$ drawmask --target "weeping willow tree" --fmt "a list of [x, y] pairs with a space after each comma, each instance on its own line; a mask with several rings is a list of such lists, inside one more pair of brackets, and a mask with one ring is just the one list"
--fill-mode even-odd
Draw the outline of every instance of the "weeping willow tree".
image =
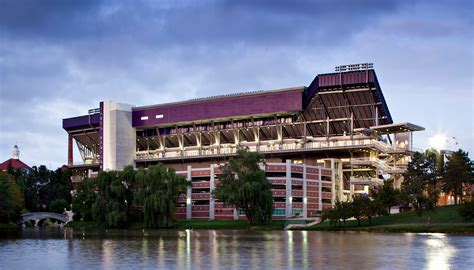
[[127, 187], [122, 179], [121, 174], [115, 171], [111, 171], [109, 172], [100, 172], [96, 180], [95, 178], [96, 183], [97, 195], [91, 209], [93, 220], [108, 227], [113, 227], [117, 228], [126, 226], [128, 222]]
[[167, 168], [162, 164], [149, 167], [147, 170], [141, 169], [137, 172], [135, 178], [137, 187], [134, 199], [136, 204], [143, 206], [144, 220], [145, 226], [148, 228], [168, 227], [174, 218], [174, 214], [178, 201], [179, 195], [186, 193], [189, 183], [184, 177], [176, 175], [175, 171], [171, 168]]
[[239, 150], [237, 158], [232, 158], [223, 168], [223, 176], [219, 178], [219, 183], [214, 191], [214, 196], [225, 204], [234, 206], [235, 208], [243, 210], [248, 220], [251, 224], [258, 225], [267, 223], [271, 221], [273, 208], [273, 200], [271, 190], [271, 184], [267, 179], [264, 171], [260, 169], [259, 164], [263, 163], [263, 158], [260, 154], [246, 150]]

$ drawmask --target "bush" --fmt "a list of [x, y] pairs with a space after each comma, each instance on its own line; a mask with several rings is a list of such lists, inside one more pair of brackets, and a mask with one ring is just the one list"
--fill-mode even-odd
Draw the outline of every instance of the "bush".
[[473, 220], [474, 220], [474, 200], [473, 200], [463, 203], [462, 205], [459, 209], [459, 213], [461, 217], [464, 222], [469, 222]]
[[65, 208], [68, 208], [68, 204], [66, 200], [64, 199], [55, 199], [57, 200], [52, 201], [49, 206], [49, 211], [56, 213], [60, 213], [61, 214], [64, 212]]

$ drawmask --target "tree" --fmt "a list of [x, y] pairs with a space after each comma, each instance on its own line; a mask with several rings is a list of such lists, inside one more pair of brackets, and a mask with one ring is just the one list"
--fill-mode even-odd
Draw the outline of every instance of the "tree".
[[11, 221], [16, 221], [19, 217], [20, 211], [23, 205], [23, 197], [18, 186], [15, 181], [13, 176], [9, 174], [4, 172], [0, 172], [0, 223], [7, 223]]
[[69, 205], [65, 199], [55, 199], [57, 200], [53, 200], [49, 205], [49, 211], [52, 212], [59, 213], [63, 213], [65, 209], [66, 209], [70, 206]]
[[135, 178], [137, 187], [134, 200], [137, 205], [141, 205], [143, 209], [145, 226], [149, 228], [155, 228], [164, 226], [168, 227], [173, 219], [177, 204], [179, 195], [185, 194], [190, 183], [182, 176], [178, 176], [173, 169], [165, 167], [162, 163], [149, 167], [147, 170], [141, 169], [137, 172]]
[[384, 181], [383, 185], [375, 187], [370, 190], [370, 194], [374, 201], [375, 201], [379, 202], [381, 206], [383, 206], [386, 210], [385, 214], [389, 214], [390, 212], [391, 207], [396, 205], [399, 203], [400, 199], [400, 191], [393, 186], [393, 181], [391, 180], [387, 180], [385, 181]]
[[238, 150], [236, 158], [231, 158], [227, 164], [223, 166], [223, 175], [219, 179], [219, 183], [214, 191], [213, 195], [219, 200], [228, 205], [231, 205], [238, 209], [243, 210], [249, 222], [254, 225], [258, 225], [267, 223], [271, 221], [273, 208], [273, 201], [270, 182], [267, 179], [264, 171], [259, 168], [259, 164], [263, 164], [263, 156], [255, 152], [251, 152], [247, 150]]
[[92, 205], [92, 216], [95, 221], [108, 227], [124, 227], [128, 221], [128, 204], [125, 195], [127, 192], [126, 187], [119, 177], [119, 173], [115, 171], [110, 171], [108, 172], [100, 172], [95, 180], [97, 183], [97, 196], [95, 201]]
[[424, 211], [433, 211], [437, 202], [439, 194], [439, 185], [442, 174], [442, 163], [439, 158], [438, 153], [431, 150], [429, 150], [424, 153], [417, 152], [413, 155], [412, 160], [408, 165], [407, 170], [404, 175], [404, 179], [402, 183], [401, 194], [402, 201], [406, 204], [411, 204], [420, 217]]
[[364, 212], [363, 209], [366, 205], [366, 200], [368, 200], [368, 198], [367, 197], [359, 196], [354, 196], [352, 203], [352, 214], [353, 216], [357, 221], [358, 226], [362, 225], [361, 224], [361, 220], [364, 216]]
[[94, 179], [85, 179], [78, 183], [75, 196], [72, 201], [72, 210], [74, 213], [74, 217], [76, 221], [81, 219], [85, 221], [93, 221], [92, 210], [92, 206], [97, 199], [96, 188], [96, 183]]
[[[435, 210], [439, 196], [440, 192], [440, 184], [442, 180], [442, 176], [444, 171], [444, 163], [440, 154], [435, 150], [427, 150], [424, 155], [425, 159], [425, 191], [426, 197], [424, 209], [429, 213]], [[428, 219], [432, 218], [429, 214]]]
[[464, 222], [469, 222], [473, 220], [474, 220], [474, 200], [471, 199], [471, 201], [467, 201], [463, 203], [459, 209], [459, 214]]
[[59, 199], [64, 199], [69, 205], [72, 199], [71, 194], [72, 184], [70, 178], [70, 174], [69, 170], [58, 169], [55, 171], [48, 170], [46, 166], [42, 165], [39, 167], [34, 167], [30, 173], [23, 176], [24, 180], [24, 185], [25, 207], [31, 211], [42, 211], [46, 209], [52, 201]]
[[336, 226], [337, 224], [337, 220], [336, 211], [335, 213], [334, 209], [328, 208], [326, 209], [324, 209], [320, 218], [321, 218], [321, 222], [323, 222], [327, 220], [330, 222], [330, 226]]
[[467, 188], [468, 184], [474, 184], [474, 162], [469, 159], [468, 153], [460, 149], [449, 156], [447, 156], [447, 161], [446, 163], [443, 181], [443, 191], [447, 193], [451, 193], [454, 197], [455, 204], [462, 203], [463, 201], [463, 195]]
[[340, 227], [341, 225], [341, 219], [343, 222], [344, 227], [346, 224], [346, 220], [352, 217], [353, 216], [352, 205], [350, 202], [342, 202], [338, 200], [337, 200], [334, 206], [333, 211], [334, 218], [338, 221]]

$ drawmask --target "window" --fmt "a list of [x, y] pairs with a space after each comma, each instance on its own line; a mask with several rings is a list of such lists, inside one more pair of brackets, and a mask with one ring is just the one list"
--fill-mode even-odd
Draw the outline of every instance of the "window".
[[164, 117], [164, 115], [163, 114], [159, 114], [155, 116], [156, 119], [160, 119]]
[[143, 116], [139, 119], [144, 120], [148, 120], [148, 116]]
[[301, 216], [303, 214], [303, 210], [301, 209], [292, 209], [292, 215], [295, 216]]
[[286, 210], [284, 209], [273, 209], [273, 215], [276, 216], [285, 216], [286, 212]]

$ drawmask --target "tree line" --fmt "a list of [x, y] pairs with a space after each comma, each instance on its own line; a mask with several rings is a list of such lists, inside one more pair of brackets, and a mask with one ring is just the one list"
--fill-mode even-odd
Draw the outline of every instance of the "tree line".
[[474, 220], [474, 205], [472, 185], [474, 185], [474, 164], [469, 158], [467, 152], [460, 149], [445, 157], [435, 150], [428, 150], [423, 153], [417, 152], [413, 155], [404, 174], [400, 189], [395, 188], [391, 181], [385, 181], [383, 185], [371, 188], [368, 195], [358, 195], [353, 197], [351, 202], [336, 202], [333, 208], [325, 210], [321, 216], [323, 220], [327, 220], [334, 226], [343, 226], [346, 219], [355, 218], [360, 226], [361, 219], [367, 219], [372, 225], [372, 217], [389, 214], [392, 206], [400, 205], [407, 209], [412, 209], [420, 216], [427, 214], [429, 219], [431, 213], [435, 211], [441, 192], [454, 197], [454, 204], [463, 204], [459, 209], [459, 213], [466, 222]]
[[9, 166], [6, 172], [0, 172], [0, 222], [5, 223], [18, 221], [22, 211], [28, 211], [32, 212], [43, 211], [49, 211], [59, 213], [63, 213], [65, 208], [69, 208], [72, 199], [71, 194], [72, 185], [70, 179], [70, 171], [66, 168], [60, 168], [53, 171], [43, 165], [38, 167], [34, 167], [30, 170], [15, 170]]
[[[156, 228], [172, 226], [175, 220], [174, 215], [178, 202], [179, 196], [186, 193], [191, 184], [185, 177], [177, 175], [174, 169], [165, 167], [162, 163], [145, 169], [134, 170], [132, 166], [125, 167], [123, 171], [117, 171], [99, 172], [96, 179], [86, 179], [79, 183], [76, 193], [72, 202], [72, 207], [76, 220], [94, 221], [106, 227], [126, 227], [129, 222], [141, 222], [148, 228]], [[251, 224], [261, 224], [268, 223], [271, 219], [273, 207], [273, 202], [270, 184], [267, 180], [264, 172], [258, 167], [263, 161], [263, 157], [257, 153], [241, 150], [236, 158], [231, 158], [227, 164], [223, 166], [223, 173], [219, 178], [219, 183], [213, 192], [212, 196], [230, 206], [243, 210]]]
[[[78, 184], [75, 196], [71, 196], [72, 187], [69, 170], [62, 168], [52, 171], [43, 166], [35, 167], [29, 172], [11, 170], [0, 173], [0, 222], [18, 221], [21, 210], [63, 212], [64, 208], [72, 207], [76, 220], [93, 221], [106, 227], [124, 228], [131, 222], [141, 222], [148, 228], [168, 227], [173, 225], [175, 211], [178, 204], [178, 197], [186, 192], [191, 183], [171, 169], [159, 164], [145, 169], [134, 170], [132, 166], [127, 166], [121, 171], [100, 171], [97, 178], [84, 180]], [[473, 163], [466, 152], [459, 150], [444, 158], [436, 151], [429, 150], [424, 153], [415, 153], [407, 169], [400, 189], [394, 189], [392, 181], [385, 181], [383, 185], [370, 189], [369, 196], [355, 196], [351, 202], [336, 202], [333, 208], [325, 210], [321, 217], [335, 225], [343, 225], [348, 218], [355, 218], [359, 222], [365, 218], [371, 223], [374, 216], [388, 214], [392, 206], [401, 205], [413, 208], [420, 216], [435, 209], [441, 192], [452, 194], [455, 204], [464, 203], [460, 211], [467, 221], [474, 218], [474, 211], [470, 187], [474, 182]], [[222, 168], [223, 173], [218, 177], [219, 182], [212, 194], [215, 199], [244, 212], [249, 222], [255, 225], [265, 224], [271, 221], [273, 209], [273, 201], [270, 183], [261, 167], [264, 163], [263, 156], [257, 153], [246, 150], [240, 150], [236, 157], [231, 158]]]

